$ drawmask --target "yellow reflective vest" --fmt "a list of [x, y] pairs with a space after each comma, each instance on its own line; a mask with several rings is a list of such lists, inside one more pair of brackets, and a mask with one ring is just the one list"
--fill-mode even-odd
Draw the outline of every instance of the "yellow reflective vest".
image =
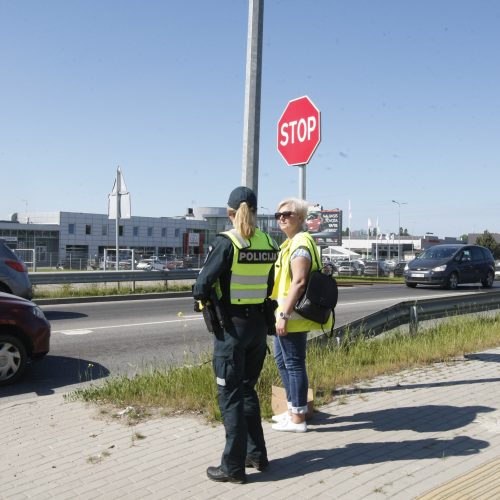
[[[311, 256], [311, 267], [310, 272], [316, 270], [320, 261], [320, 255], [316, 244], [311, 236], [308, 232], [299, 232], [291, 239], [285, 240], [281, 246], [278, 260], [275, 265], [275, 281], [273, 291], [271, 297], [278, 301], [278, 307], [276, 311], [276, 317], [278, 318], [283, 309], [289, 290], [292, 279], [290, 258], [297, 249], [304, 248], [308, 250]], [[293, 311], [290, 318], [287, 322], [287, 331], [291, 333], [317, 330], [322, 328], [326, 329], [330, 329], [332, 325], [332, 315], [330, 315], [328, 322], [322, 325], [301, 316]]]
[[[253, 237], [249, 240], [244, 239], [235, 229], [220, 233], [230, 239], [234, 248], [233, 260], [231, 269], [230, 290], [230, 302], [235, 305], [256, 304], [262, 303], [268, 295], [267, 287], [269, 274], [278, 257], [278, 246], [271, 237], [257, 228]], [[220, 297], [220, 288], [216, 287], [217, 291]]]

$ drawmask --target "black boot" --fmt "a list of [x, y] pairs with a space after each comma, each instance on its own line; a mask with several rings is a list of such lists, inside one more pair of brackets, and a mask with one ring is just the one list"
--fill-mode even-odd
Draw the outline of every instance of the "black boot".
[[211, 480], [219, 482], [230, 482], [235, 483], [242, 484], [246, 482], [246, 474], [230, 475], [223, 471], [220, 466], [216, 467], [207, 467], [207, 477]]
[[261, 472], [268, 468], [269, 462], [267, 458], [255, 458], [251, 456], [247, 456], [245, 460], [245, 467], [254, 468]]

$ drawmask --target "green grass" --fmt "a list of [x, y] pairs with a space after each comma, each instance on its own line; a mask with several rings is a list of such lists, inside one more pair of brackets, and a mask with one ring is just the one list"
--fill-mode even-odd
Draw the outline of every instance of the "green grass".
[[[308, 372], [310, 385], [315, 391], [315, 405], [319, 406], [342, 396], [341, 388], [365, 381], [382, 374], [396, 373], [404, 369], [424, 366], [436, 362], [452, 360], [465, 354], [500, 345], [500, 315], [493, 317], [464, 317], [456, 318], [412, 337], [401, 332], [374, 339], [360, 339], [339, 347], [332, 341], [325, 345], [310, 343], [307, 355]], [[216, 387], [209, 354], [205, 353], [194, 365], [150, 371], [131, 378], [121, 377], [108, 379], [102, 384], [77, 389], [71, 396], [86, 401], [109, 404], [117, 407], [130, 406], [146, 410], [153, 408], [160, 409], [164, 414], [185, 413], [203, 414], [208, 420], [220, 420], [220, 412], [217, 404]], [[271, 418], [271, 386], [280, 384], [278, 372], [272, 356], [267, 356], [262, 373], [257, 385], [263, 418]]]
[[71, 284], [66, 284], [54, 286], [38, 285], [34, 285], [34, 300], [40, 299], [53, 298], [86, 297], [93, 297], [119, 295], [135, 295], [147, 293], [158, 293], [182, 291], [191, 291], [191, 285], [180, 283], [170, 281], [161, 283], [147, 283], [140, 286], [135, 285], [135, 290], [130, 284], [120, 284], [119, 286], [115, 283], [79, 285]]

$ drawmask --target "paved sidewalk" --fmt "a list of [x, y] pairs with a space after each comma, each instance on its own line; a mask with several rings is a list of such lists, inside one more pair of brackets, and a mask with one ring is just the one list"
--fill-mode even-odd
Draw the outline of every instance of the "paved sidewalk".
[[223, 427], [206, 424], [203, 420], [192, 417], [157, 418], [132, 426], [99, 415], [99, 408], [78, 402], [67, 402], [60, 393], [0, 403], [0, 439], [2, 454], [0, 473], [0, 498], [4, 500], [34, 498], [38, 499], [158, 499], [259, 498], [410, 499], [425, 495], [425, 498], [497, 498], [500, 487], [499, 469], [500, 451], [500, 348], [470, 355], [465, 359], [379, 378], [348, 392], [316, 413], [304, 435], [274, 432], [267, 421], [264, 426], [271, 465], [263, 474], [248, 468], [248, 483], [244, 485], [213, 483], [204, 476], [207, 465], [218, 465], [224, 441]]

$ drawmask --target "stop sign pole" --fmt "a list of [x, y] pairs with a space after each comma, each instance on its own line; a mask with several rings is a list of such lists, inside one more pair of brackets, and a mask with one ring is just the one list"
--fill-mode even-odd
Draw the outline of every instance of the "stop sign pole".
[[278, 142], [277, 146], [278, 150], [284, 159], [288, 166], [299, 166], [299, 195], [301, 199], [305, 199], [306, 195], [306, 177], [305, 167], [309, 162], [321, 139], [321, 128], [320, 111], [308, 96], [304, 96], [299, 98], [289, 101], [285, 109], [278, 122]]

